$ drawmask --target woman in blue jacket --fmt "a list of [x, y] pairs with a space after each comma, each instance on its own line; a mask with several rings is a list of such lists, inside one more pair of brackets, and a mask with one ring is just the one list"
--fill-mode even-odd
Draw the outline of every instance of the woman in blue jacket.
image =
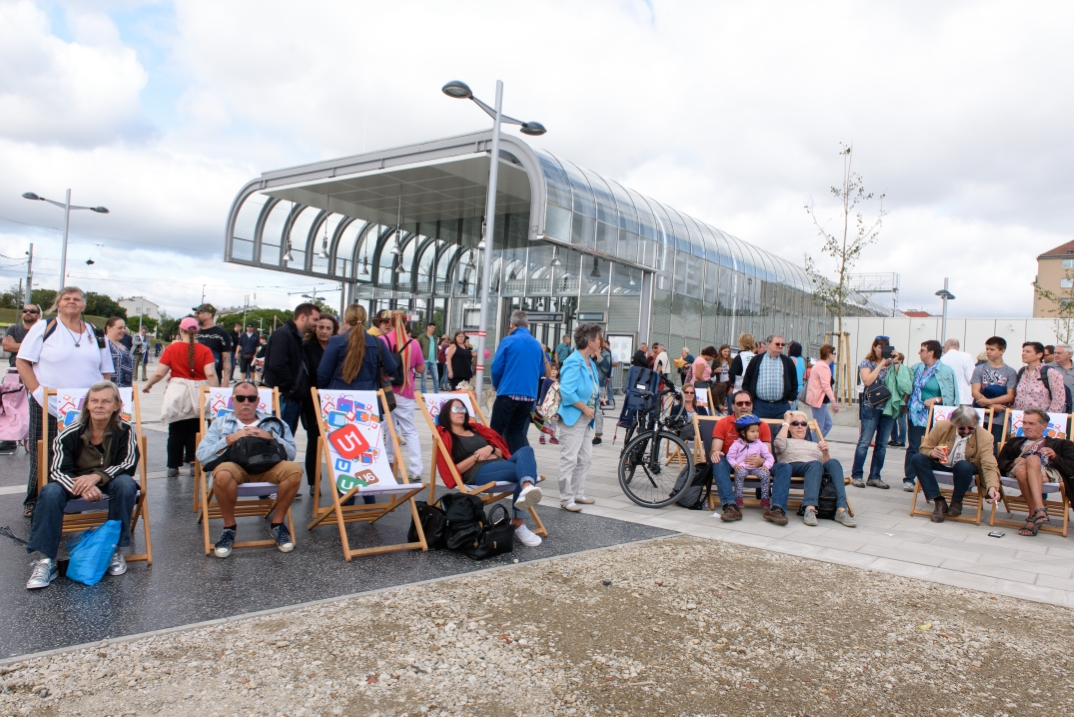
[[591, 466], [594, 422], [599, 396], [599, 373], [597, 365], [601, 352], [600, 326], [594, 323], [582, 323], [575, 329], [574, 339], [577, 350], [571, 353], [563, 362], [560, 373], [560, 390], [561, 402], [559, 410], [560, 426], [557, 432], [560, 444], [559, 487], [561, 507], [572, 512], [581, 511], [580, 504], [593, 504], [594, 500], [586, 496], [584, 490], [585, 478]]
[[919, 452], [921, 441], [926, 431], [930, 406], [934, 405], [957, 406], [959, 397], [954, 370], [939, 360], [943, 350], [941, 344], [934, 339], [922, 343], [919, 352], [920, 362], [913, 369], [913, 389], [907, 401], [908, 413], [908, 437], [904, 467], [904, 490], [910, 492], [914, 490], [917, 474], [911, 465], [911, 458]]

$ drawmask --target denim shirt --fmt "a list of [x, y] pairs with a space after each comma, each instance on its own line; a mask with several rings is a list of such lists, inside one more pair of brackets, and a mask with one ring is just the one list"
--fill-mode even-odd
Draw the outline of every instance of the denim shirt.
[[[227, 437], [248, 426], [239, 421], [234, 415], [229, 413], [218, 418], [211, 423], [204, 437], [197, 447], [196, 454], [198, 461], [204, 464], [209, 462], [224, 452], [228, 448]], [[293, 460], [296, 454], [296, 448], [293, 436], [288, 426], [270, 414], [256, 412], [256, 423], [249, 424], [260, 428], [272, 434], [277, 441], [285, 447], [288, 460]], [[261, 424], [268, 418], [274, 418], [263, 426]]]

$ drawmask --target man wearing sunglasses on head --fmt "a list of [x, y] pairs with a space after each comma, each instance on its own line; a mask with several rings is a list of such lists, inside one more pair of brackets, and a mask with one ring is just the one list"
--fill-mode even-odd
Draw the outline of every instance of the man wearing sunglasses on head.
[[22, 342], [30, 330], [40, 317], [40, 308], [33, 304], [27, 304], [22, 308], [21, 322], [8, 327], [1, 344], [3, 349], [9, 353], [9, 366], [14, 367], [17, 354]]
[[791, 358], [782, 355], [785, 341], [781, 335], [770, 335], [765, 342], [767, 350], [756, 355], [745, 369], [743, 377], [742, 390], [748, 391], [755, 399], [754, 413], [760, 418], [781, 419], [791, 407], [791, 403], [797, 399], [798, 391], [797, 367]]

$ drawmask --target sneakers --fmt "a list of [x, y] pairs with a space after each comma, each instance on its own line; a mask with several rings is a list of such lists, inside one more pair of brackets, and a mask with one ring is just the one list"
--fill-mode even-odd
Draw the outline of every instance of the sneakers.
[[276, 542], [276, 546], [279, 551], [285, 553], [290, 552], [295, 548], [289, 531], [285, 523], [282, 523], [274, 529], [270, 528]]
[[524, 545], [528, 547], [538, 547], [542, 542], [541, 537], [532, 532], [524, 523], [515, 528], [514, 534], [516, 539]]
[[585, 496], [575, 498], [575, 502], [579, 504], [583, 504], [587, 505], [594, 504], [595, 500], [591, 498], [586, 496]]
[[559, 442], [557, 438], [553, 437], [552, 436], [549, 440], [550, 443], [554, 445], [559, 445], [560, 442]]
[[913, 492], [915, 488], [915, 483], [911, 481], [903, 481], [903, 488], [904, 492]]
[[599, 436], [595, 436], [592, 441], [592, 445], [600, 445], [602, 442], [602, 438]]
[[720, 518], [722, 522], [731, 522], [741, 520], [743, 516], [740, 509], [734, 504], [727, 504], [724, 508]]
[[219, 558], [226, 558], [231, 554], [235, 538], [236, 531], [233, 529], [225, 528], [222, 533], [220, 540], [215, 545], [215, 555]]
[[811, 507], [805, 509], [803, 517], [803, 521], [805, 525], [813, 527], [817, 526], [818, 524], [816, 509]]
[[869, 479], [866, 483], [866, 485], [882, 489], [889, 489], [890, 486], [880, 479]]
[[852, 484], [854, 487], [861, 488], [865, 488], [866, 484], [864, 480], [860, 478], [855, 478], [857, 479], [853, 479]]
[[179, 476], [179, 468], [167, 468], [167, 478], [174, 478]]
[[538, 505], [543, 496], [541, 489], [532, 484], [521, 489], [518, 500], [514, 504], [514, 510], [524, 511], [529, 509]]
[[539, 439], [539, 443], [542, 445], [546, 445], [546, 437], [542, 432], [542, 434]]
[[837, 510], [835, 517], [835, 521], [842, 524], [846, 527], [850, 527], [851, 528], [856, 527], [856, 523], [850, 515], [848, 511], [844, 509], [845, 510]]
[[107, 570], [107, 574], [113, 576], [118, 576], [124, 574], [127, 570], [127, 565], [124, 557], [118, 547], [114, 552], [112, 556]]
[[48, 558], [44, 558], [31, 562], [32, 570], [30, 578], [26, 584], [26, 589], [35, 589], [47, 587], [50, 583], [58, 577], [58, 569], [55, 561]]
[[783, 509], [777, 506], [765, 511], [763, 515], [764, 519], [778, 525], [785, 526], [788, 524], [788, 519]]
[[577, 503], [572, 501], [572, 502], [565, 504], [561, 505], [561, 508], [571, 512], [579, 512], [583, 509]]

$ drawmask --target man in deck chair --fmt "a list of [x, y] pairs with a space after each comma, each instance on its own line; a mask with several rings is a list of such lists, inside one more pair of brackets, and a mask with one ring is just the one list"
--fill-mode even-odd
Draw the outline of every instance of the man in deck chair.
[[[252, 382], [244, 381], [235, 386], [232, 393], [233, 413], [223, 415], [213, 421], [197, 448], [196, 454], [203, 467], [213, 475], [213, 492], [219, 504], [224, 524], [222, 536], [215, 546], [215, 555], [220, 558], [227, 558], [232, 552], [237, 527], [234, 512], [239, 484], [254, 482], [277, 483], [277, 503], [270, 525], [271, 536], [281, 552], [292, 552], [294, 544], [285, 522], [288, 510], [299, 488], [304, 468], [293, 460], [296, 454], [294, 438], [288, 426], [275, 416], [259, 413], [257, 409], [259, 398], [257, 387]], [[260, 466], [272, 465], [266, 469], [250, 473], [255, 460]], [[243, 454], [252, 461], [244, 466], [237, 462]]]
[[1069, 496], [1072, 487], [1071, 479], [1074, 474], [1074, 443], [1069, 440], [1044, 436], [1050, 419], [1047, 412], [1040, 408], [1030, 408], [1025, 410], [1022, 423], [1023, 436], [1009, 438], [996, 459], [1003, 475], [1015, 478], [1028, 507], [1029, 517], [1026, 523], [1019, 531], [1019, 535], [1036, 536], [1041, 525], [1050, 521], [1043, 503], [1042, 486], [1044, 482], [1065, 482]]
[[46, 588], [58, 575], [56, 560], [63, 528], [64, 511], [69, 501], [81, 499], [94, 504], [109, 496], [108, 519], [121, 522], [120, 538], [107, 570], [108, 575], [118, 576], [128, 571], [122, 549], [131, 543], [130, 527], [138, 486], [131, 476], [140, 460], [136, 431], [121, 418], [122, 401], [118, 389], [108, 379], [94, 384], [89, 389], [77, 421], [59, 433], [54, 443], [54, 452], [48, 476], [48, 483], [40, 488], [26, 552], [40, 552], [44, 557], [32, 563], [32, 573], [26, 589]]

